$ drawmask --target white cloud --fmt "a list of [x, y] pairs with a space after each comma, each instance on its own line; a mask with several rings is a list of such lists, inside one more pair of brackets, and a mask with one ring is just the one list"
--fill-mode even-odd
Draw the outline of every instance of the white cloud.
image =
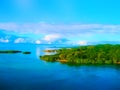
[[13, 30], [11, 31], [16, 31], [16, 29], [20, 26], [18, 24], [14, 23], [0, 23], [0, 29], [4, 29], [9, 31]]
[[23, 38], [18, 38], [13, 42], [16, 43], [24, 43], [25, 41], [25, 39]]
[[4, 43], [8, 43], [10, 41], [7, 39], [0, 38], [0, 42]]
[[51, 34], [47, 35], [42, 39], [49, 42], [54, 41], [62, 37], [58, 34]]
[[87, 45], [87, 41], [83, 40], [84, 41], [80, 41], [76, 44], [83, 45]]
[[0, 23], [0, 29], [3, 29], [14, 31], [25, 34], [26, 33], [42, 34], [51, 34], [55, 33], [58, 34], [73, 35], [93, 33], [120, 33], [120, 25], [110, 25], [94, 24], [55, 24], [39, 23], [27, 23], [23, 24], [9, 23]]
[[35, 42], [36, 44], [40, 44], [43, 43], [39, 40], [36, 40]]

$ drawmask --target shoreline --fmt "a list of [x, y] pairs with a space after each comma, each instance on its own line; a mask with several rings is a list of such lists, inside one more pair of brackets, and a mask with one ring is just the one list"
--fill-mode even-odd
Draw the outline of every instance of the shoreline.
[[[120, 59], [119, 61], [120, 55], [119, 56], [120, 50], [120, 46], [119, 44], [115, 45], [107, 44], [101, 44], [99, 45], [93, 45], [83, 46], [67, 49], [69, 48], [63, 48], [56, 50], [52, 50], [52, 51], [56, 51], [56, 54], [52, 55], [46, 55], [40, 56], [40, 59], [51, 62], [69, 63], [76, 64], [105, 64], [103, 65], [108, 64], [114, 64], [119, 65], [120, 63]], [[47, 50], [50, 52], [51, 52], [51, 51]]]

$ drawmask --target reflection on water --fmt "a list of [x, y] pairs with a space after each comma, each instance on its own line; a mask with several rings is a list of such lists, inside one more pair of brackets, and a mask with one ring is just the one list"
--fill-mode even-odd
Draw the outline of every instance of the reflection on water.
[[36, 50], [36, 55], [38, 59], [41, 53], [41, 51], [40, 47], [37, 47]]

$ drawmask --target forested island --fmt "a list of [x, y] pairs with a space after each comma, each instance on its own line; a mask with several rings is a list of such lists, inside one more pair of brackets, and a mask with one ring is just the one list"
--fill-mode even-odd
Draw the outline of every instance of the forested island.
[[27, 51], [23, 52], [18, 50], [0, 50], [0, 54], [13, 54], [18, 53], [27, 54], [31, 54], [31, 52]]
[[6, 53], [10, 54], [15, 53], [21, 53], [23, 51], [13, 50], [0, 50], [0, 53]]
[[114, 45], [108, 44], [103, 44], [99, 45], [94, 45], [82, 46], [71, 48], [64, 48], [56, 50], [55, 49], [56, 53], [57, 54], [52, 55], [48, 55], [40, 56], [40, 59], [51, 62], [58, 62], [70, 64], [79, 64], [77, 65], [82, 64], [120, 64], [120, 45], [118, 44]]

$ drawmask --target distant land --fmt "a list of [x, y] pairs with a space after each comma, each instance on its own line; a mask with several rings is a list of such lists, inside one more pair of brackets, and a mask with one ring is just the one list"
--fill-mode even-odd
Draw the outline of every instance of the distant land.
[[[76, 65], [77, 63], [77, 65], [86, 64], [120, 64], [120, 44], [113, 45], [109, 44], [101, 44], [97, 45], [93, 45], [83, 46], [71, 48], [64, 48], [56, 50], [52, 50], [51, 51], [52, 52], [56, 51], [55, 52], [57, 53], [53, 55], [46, 55], [40, 56], [40, 59], [50, 62], [59, 62], [63, 63]], [[49, 51], [51, 50], [45, 50], [49, 52], [51, 52]]]

